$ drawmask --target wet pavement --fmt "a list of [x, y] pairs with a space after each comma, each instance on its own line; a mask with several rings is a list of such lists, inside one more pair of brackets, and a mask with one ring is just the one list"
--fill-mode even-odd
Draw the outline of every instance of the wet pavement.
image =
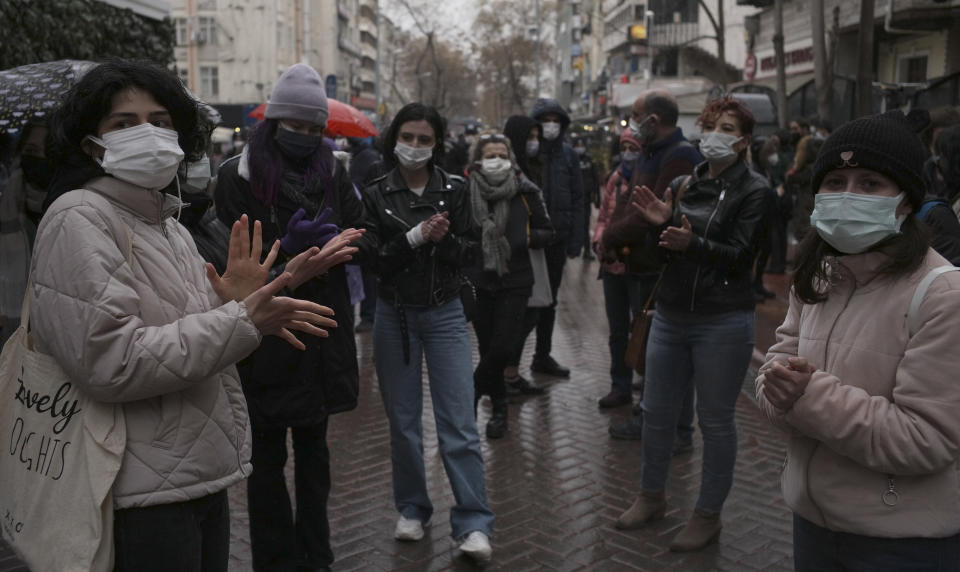
[[[664, 570], [709, 571], [792, 570], [791, 521], [779, 492], [779, 472], [784, 452], [783, 437], [766, 423], [752, 399], [752, 376], [749, 372], [737, 408], [739, 447], [734, 483], [723, 513], [724, 528], [718, 543], [694, 554], [673, 554], [666, 547], [692, 511], [699, 486], [701, 442], [698, 430], [693, 453], [673, 459], [667, 493], [667, 518], [639, 531], [618, 531], [613, 526], [616, 517], [629, 506], [638, 489], [641, 460], [640, 442], [609, 439], [607, 427], [612, 418], [629, 416], [628, 405], [611, 411], [597, 409], [596, 400], [609, 390], [607, 332], [600, 282], [596, 280], [597, 263], [574, 259], [566, 266], [554, 338], [554, 357], [573, 370], [569, 381], [532, 376], [549, 387], [546, 395], [511, 399], [507, 437], [489, 443], [481, 434], [490, 412], [486, 399], [482, 402], [479, 419], [489, 498], [497, 520], [492, 542], [495, 554], [487, 570]], [[424, 422], [426, 471], [436, 514], [422, 541], [402, 544], [391, 538], [397, 516], [392, 501], [388, 428], [376, 382], [372, 360], [371, 333], [357, 334], [361, 366], [360, 406], [354, 411], [333, 416], [329, 431], [333, 484], [329, 510], [336, 570], [469, 570], [477, 567], [458, 555], [450, 538], [448, 515], [453, 499], [439, 456], [430, 402], [426, 399]], [[244, 571], [252, 569], [244, 482], [230, 489], [232, 519], [230, 571]], [[787, 276], [766, 275], [766, 286], [779, 296], [758, 306], [756, 367], [786, 309]], [[20, 570], [8, 547], [0, 545], [0, 571]], [[522, 372], [528, 376], [532, 335], [523, 358]], [[292, 462], [288, 469], [288, 486], [293, 490]]]

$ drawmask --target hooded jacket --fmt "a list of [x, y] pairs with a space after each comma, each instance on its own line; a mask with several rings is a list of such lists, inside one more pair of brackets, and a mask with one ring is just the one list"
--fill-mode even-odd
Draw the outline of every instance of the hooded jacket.
[[[329, 337], [323, 338], [302, 334], [297, 337], [307, 346], [305, 351], [297, 350], [280, 338], [268, 336], [257, 351], [237, 365], [252, 415], [257, 419], [293, 426], [310, 426], [321, 422], [331, 414], [356, 408], [359, 388], [359, 377], [350, 298], [344, 264], [329, 269], [326, 275], [308, 281], [292, 292], [293, 297], [310, 300], [333, 309], [338, 326], [329, 330]], [[228, 160], [220, 167], [215, 192], [215, 204], [218, 217], [228, 227], [243, 214], [262, 223], [263, 253], [268, 252], [274, 241], [285, 234], [289, 219], [300, 206], [279, 191], [276, 207], [270, 207], [254, 196], [249, 181], [248, 155], [245, 150], [241, 158]], [[364, 211], [344, 166], [334, 158], [332, 173], [332, 191], [328, 194], [333, 212], [330, 222], [341, 228], [364, 228]], [[282, 265], [277, 265], [272, 274], [282, 273]]]
[[126, 448], [113, 489], [116, 509], [186, 501], [221, 491], [249, 474], [250, 442], [247, 410], [234, 364], [257, 348], [261, 337], [241, 302], [223, 303], [208, 284], [203, 263], [187, 230], [172, 218], [179, 203], [174, 197], [147, 190], [108, 176], [88, 181], [86, 188], [61, 195], [50, 207], [41, 222], [36, 243], [32, 295], [31, 325], [38, 351], [52, 355], [75, 384], [96, 400], [123, 404], [127, 436]]
[[544, 174], [542, 188], [544, 200], [555, 231], [555, 242], [565, 244], [568, 255], [575, 255], [579, 253], [584, 243], [584, 202], [583, 197], [584, 191], [579, 159], [575, 151], [563, 141], [570, 119], [563, 107], [553, 99], [541, 98], [536, 101], [530, 116], [540, 123], [544, 115], [552, 113], [560, 117], [561, 130], [558, 137], [551, 141], [544, 138], [541, 132], [540, 145], [540, 160]]
[[[876, 274], [886, 255], [878, 251], [832, 258], [827, 300], [810, 306], [791, 294], [788, 312], [756, 381], [757, 399], [766, 416], [789, 435], [788, 448], [781, 481], [785, 501], [792, 510], [807, 520], [834, 531], [890, 538], [918, 537], [939, 538], [960, 532], [960, 390], [956, 377], [960, 362], [955, 342], [960, 334], [960, 272], [947, 272], [933, 280], [915, 316], [922, 325], [911, 337], [907, 329], [907, 311], [918, 284], [932, 269], [949, 263], [930, 248], [920, 268], [908, 276], [890, 277]], [[763, 396], [764, 373], [774, 361], [783, 362], [794, 356], [805, 357], [816, 368], [804, 392], [788, 412], [776, 408]]]

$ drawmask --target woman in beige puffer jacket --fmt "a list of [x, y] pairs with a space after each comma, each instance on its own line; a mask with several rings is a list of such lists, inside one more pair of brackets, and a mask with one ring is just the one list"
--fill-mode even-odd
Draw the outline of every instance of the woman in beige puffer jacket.
[[95, 67], [72, 89], [51, 123], [58, 172], [50, 195], [61, 195], [50, 205], [39, 227], [34, 256], [31, 324], [38, 351], [52, 355], [73, 382], [95, 400], [123, 404], [127, 443], [113, 488], [116, 570], [226, 570], [229, 542], [229, 521], [225, 489], [249, 473], [249, 432], [246, 408], [234, 363], [256, 349], [263, 334], [278, 335], [299, 345], [289, 330], [325, 335], [316, 325], [336, 325], [320, 315], [330, 312], [317, 304], [272, 296], [292, 278], [288, 273], [261, 289], [275, 249], [264, 266], [259, 264], [260, 249], [241, 248], [247, 221], [235, 225], [227, 271], [222, 278], [205, 268], [188, 231], [173, 218], [178, 211], [176, 171], [185, 154], [194, 160], [201, 152], [204, 139], [198, 125], [196, 104], [171, 72], [140, 63], [112, 62]]

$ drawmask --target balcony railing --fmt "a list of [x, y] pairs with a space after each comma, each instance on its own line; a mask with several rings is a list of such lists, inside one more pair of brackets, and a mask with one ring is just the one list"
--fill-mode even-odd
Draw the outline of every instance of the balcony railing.
[[656, 24], [649, 31], [649, 35], [650, 43], [655, 46], [679, 46], [691, 42], [701, 36], [699, 24], [695, 22], [682, 22], [680, 23]]

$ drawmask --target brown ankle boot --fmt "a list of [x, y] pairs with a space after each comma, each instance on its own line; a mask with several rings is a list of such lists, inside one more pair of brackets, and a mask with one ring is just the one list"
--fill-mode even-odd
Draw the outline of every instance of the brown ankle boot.
[[722, 524], [719, 514], [708, 514], [695, 510], [691, 518], [670, 544], [670, 550], [676, 552], [687, 552], [699, 550], [716, 541], [720, 535]]
[[624, 530], [636, 529], [644, 526], [648, 523], [664, 518], [666, 504], [664, 493], [659, 493], [642, 493], [637, 496], [631, 507], [618, 518], [615, 524], [616, 528]]

